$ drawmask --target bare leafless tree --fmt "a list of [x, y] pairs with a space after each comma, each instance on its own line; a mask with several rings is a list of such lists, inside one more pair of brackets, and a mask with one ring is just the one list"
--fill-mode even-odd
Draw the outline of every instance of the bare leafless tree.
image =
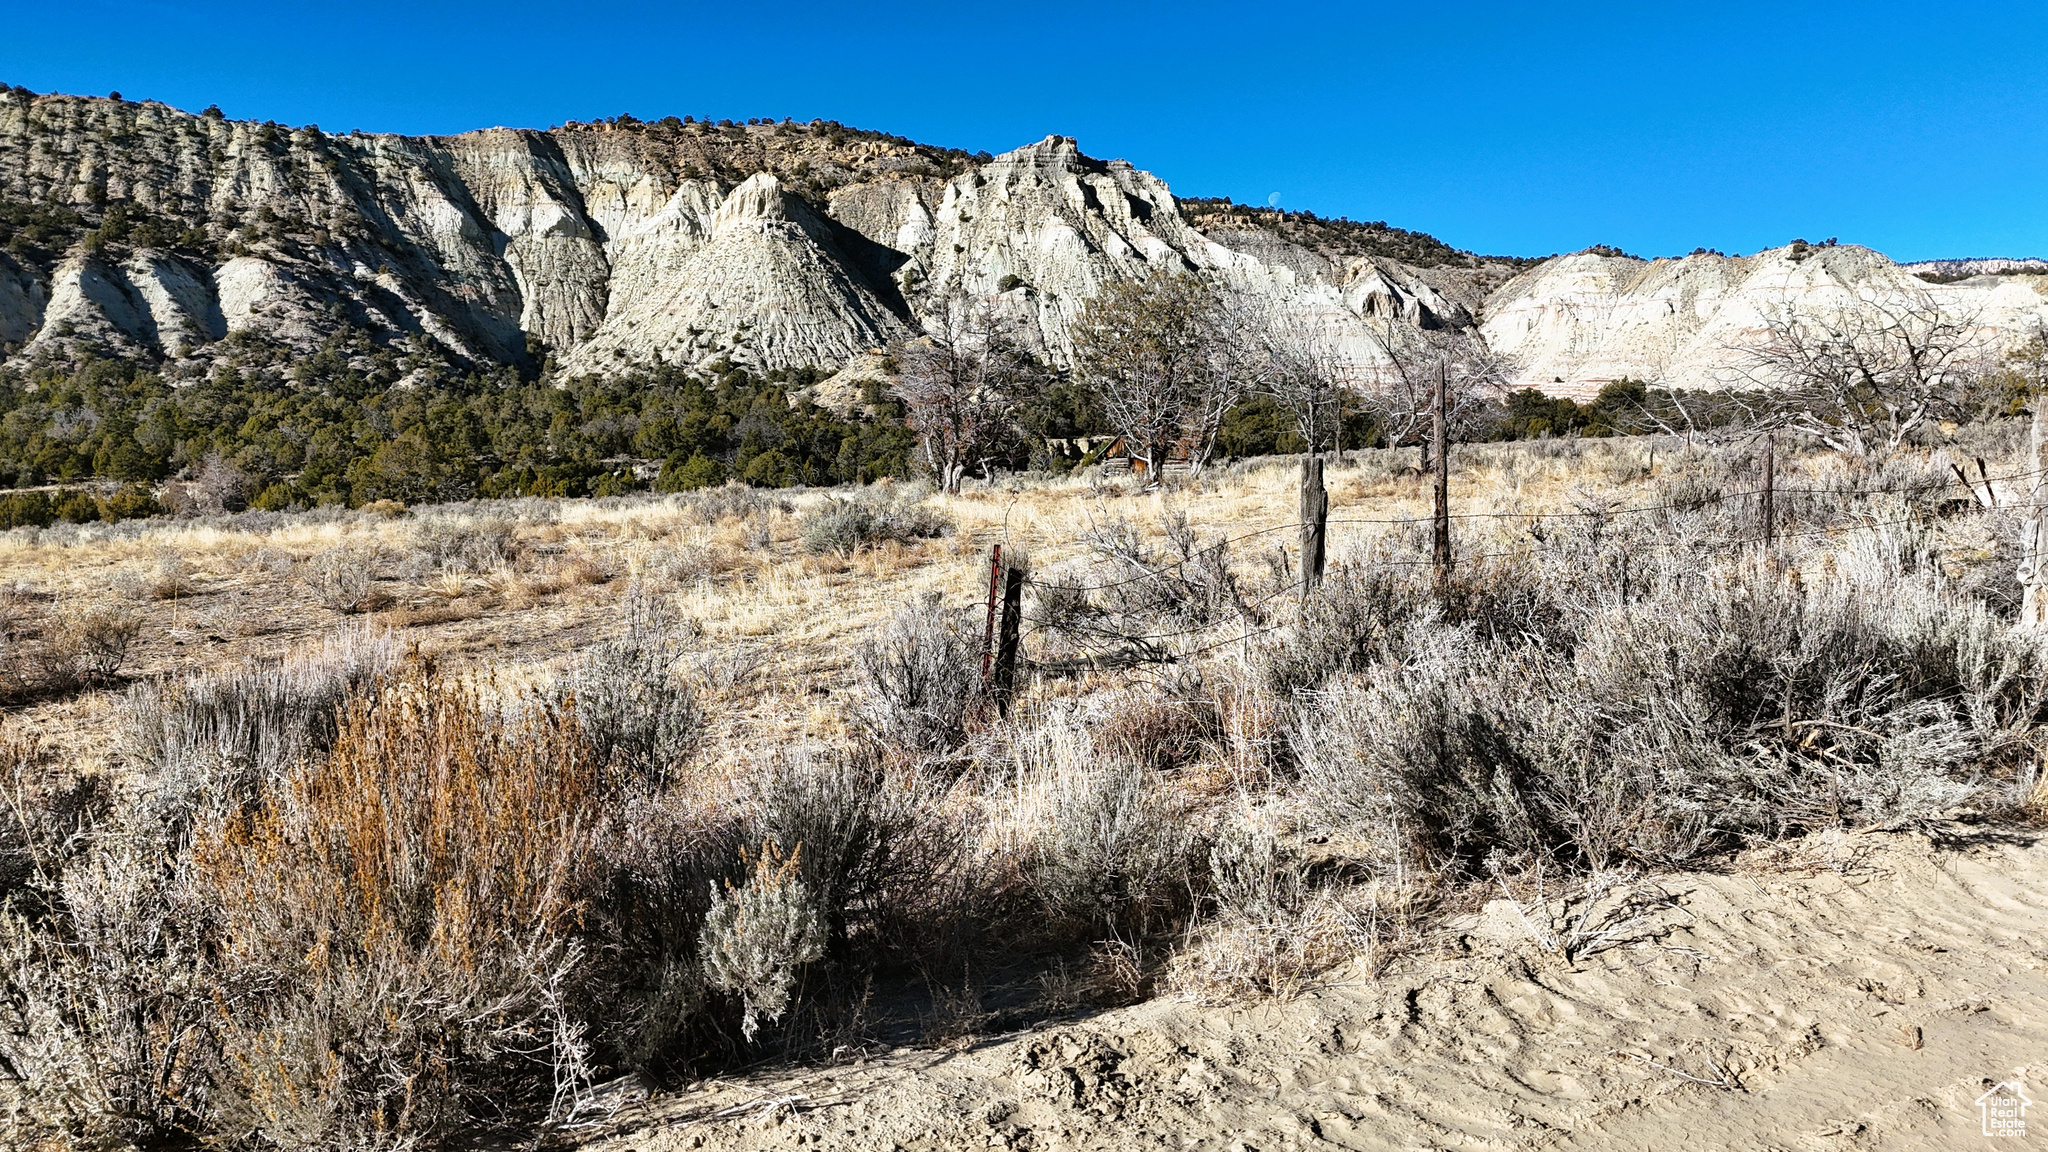
[[1614, 427], [1617, 432], [1651, 433], [1684, 438], [1689, 448], [1699, 436], [1711, 434], [1712, 395], [1678, 389], [1668, 386], [1668, 368], [1671, 357], [1668, 351], [1656, 350], [1648, 353], [1649, 372], [1644, 373], [1642, 397], [1622, 401], [1616, 414], [1621, 422]]
[[2031, 338], [2017, 347], [2010, 350], [2004, 358], [2006, 370], [2014, 375], [2017, 382], [2032, 396], [2048, 390], [2048, 325], [2037, 320]]
[[1762, 316], [1761, 339], [1740, 346], [1730, 370], [1734, 383], [1753, 390], [1752, 427], [1786, 429], [1809, 435], [1835, 449], [1855, 455], [1886, 455], [1928, 423], [1959, 416], [1969, 384], [1985, 365], [1976, 317], [1940, 308], [1929, 295], [1882, 296], [1866, 292], [1852, 306], [1827, 310], [1782, 305]]
[[1971, 419], [2007, 417], [2031, 412], [2044, 392], [2048, 392], [2048, 325], [2036, 319], [2030, 338], [2009, 347], [1995, 365], [1975, 376], [1964, 398], [1964, 409]]
[[1346, 389], [1356, 389], [1366, 375], [1362, 367], [1341, 353], [1329, 318], [1298, 310], [1283, 310], [1233, 296], [1231, 310], [1234, 314], [1226, 328], [1235, 347], [1236, 370], [1249, 388], [1273, 399], [1292, 418], [1297, 435], [1309, 452], [1340, 446], [1342, 398]]
[[1714, 429], [1710, 414], [1717, 398], [1715, 394], [1664, 387], [1646, 388], [1643, 400], [1627, 403], [1622, 415], [1635, 431], [1655, 433], [1684, 438], [1689, 448], [1699, 438], [1712, 439]]
[[1196, 383], [1183, 438], [1193, 470], [1199, 472], [1212, 456], [1224, 421], [1230, 411], [1261, 386], [1271, 371], [1271, 359], [1265, 343], [1257, 334], [1261, 312], [1257, 305], [1241, 292], [1211, 286], [1208, 309], [1200, 316], [1206, 356], [1206, 369]]
[[1388, 317], [1368, 322], [1367, 329], [1384, 359], [1364, 380], [1360, 396], [1382, 431], [1389, 446], [1417, 445], [1423, 453], [1423, 466], [1428, 466], [1428, 430], [1440, 380], [1444, 384], [1446, 409], [1452, 440], [1474, 433], [1488, 407], [1500, 399], [1506, 388], [1507, 368], [1471, 328], [1421, 328]]
[[1225, 413], [1244, 395], [1239, 344], [1226, 332], [1229, 311], [1220, 304], [1217, 290], [1201, 278], [1184, 272], [1157, 272], [1144, 280], [1112, 283], [1091, 299], [1074, 326], [1077, 370], [1100, 396], [1105, 416], [1156, 480], [1175, 447], [1185, 447], [1190, 463], [1197, 469], [1206, 461]]
[[1020, 400], [1045, 372], [1011, 328], [982, 312], [976, 312], [942, 332], [900, 343], [892, 350], [900, 374], [895, 387], [907, 410], [907, 425], [918, 434], [928, 463], [946, 492], [958, 492], [967, 469], [1014, 434], [1016, 413]]

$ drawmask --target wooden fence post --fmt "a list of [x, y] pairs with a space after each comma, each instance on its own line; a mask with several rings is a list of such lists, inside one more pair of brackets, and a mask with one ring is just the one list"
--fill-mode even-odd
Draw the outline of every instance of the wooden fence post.
[[1325, 569], [1328, 496], [1324, 483], [1324, 465], [1322, 460], [1312, 452], [1304, 456], [1300, 493], [1300, 537], [1302, 549], [1302, 574], [1304, 595], [1311, 594], [1319, 587]]
[[2048, 395], [2035, 395], [2034, 399], [2029, 450], [2026, 458], [2030, 493], [2028, 515], [2021, 532], [2021, 556], [2017, 573], [2023, 586], [2023, 600], [2019, 623], [2022, 627], [2039, 629], [2048, 626]]
[[1448, 496], [1449, 474], [1447, 414], [1447, 366], [1440, 365], [1439, 379], [1433, 406], [1432, 448], [1434, 469], [1433, 560], [1435, 578], [1440, 596], [1447, 593], [1447, 583], [1453, 561], [1451, 543]]
[[1003, 587], [998, 642], [993, 679], [989, 688], [1001, 715], [1006, 716], [1014, 688], [1015, 671], [1021, 644], [1021, 606], [1023, 590], [1028, 570], [1028, 559], [1014, 549], [1003, 568]]
[[982, 650], [982, 676], [985, 691], [990, 687], [993, 649], [997, 620], [997, 609], [1002, 570], [1002, 544], [996, 544], [991, 547], [990, 560], [990, 575], [987, 599], [987, 612]]
[[1766, 552], [1770, 550], [1774, 536], [1775, 508], [1774, 504], [1775, 472], [1775, 435], [1766, 438], [1763, 466], [1763, 483], [1761, 508], [1762, 530], [1762, 541]]

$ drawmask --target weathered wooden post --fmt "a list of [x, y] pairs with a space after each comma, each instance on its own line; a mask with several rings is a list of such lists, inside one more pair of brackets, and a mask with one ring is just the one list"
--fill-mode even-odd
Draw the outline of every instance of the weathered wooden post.
[[1433, 562], [1436, 585], [1440, 596], [1447, 594], [1450, 571], [1453, 563], [1448, 498], [1449, 474], [1447, 414], [1447, 366], [1441, 365], [1433, 408], [1432, 448], [1434, 469]]
[[1304, 456], [1300, 495], [1300, 529], [1302, 574], [1304, 595], [1312, 594], [1319, 587], [1325, 568], [1328, 497], [1324, 482], [1324, 462], [1312, 452]]
[[1006, 717], [1014, 688], [1015, 671], [1020, 652], [1021, 638], [1021, 607], [1023, 591], [1028, 569], [1028, 561], [1023, 553], [1013, 549], [1002, 568], [1003, 587], [998, 641], [994, 672], [990, 690], [1001, 714]]
[[2023, 587], [2023, 599], [2019, 625], [2028, 628], [2048, 628], [2048, 393], [2034, 396], [2031, 432], [2026, 469], [2030, 493], [2027, 518], [2021, 532], [2021, 556], [2017, 574]]
[[1002, 544], [996, 544], [991, 547], [990, 560], [990, 575], [987, 599], [987, 611], [982, 649], [982, 677], [985, 691], [990, 687], [992, 662], [997, 621], [997, 611], [1002, 575]]
[[1761, 507], [1762, 533], [1762, 542], [1766, 551], [1770, 550], [1774, 536], [1775, 508], [1774, 504], [1775, 454], [1775, 435], [1766, 438], [1763, 466], [1763, 481]]

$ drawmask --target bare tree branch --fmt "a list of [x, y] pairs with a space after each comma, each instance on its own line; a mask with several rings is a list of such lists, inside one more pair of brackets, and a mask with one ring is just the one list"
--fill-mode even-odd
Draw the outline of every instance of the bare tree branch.
[[946, 492], [957, 492], [968, 467], [1014, 435], [1016, 412], [1021, 398], [1047, 375], [1011, 328], [979, 310], [943, 332], [900, 343], [893, 350], [900, 374], [895, 388], [907, 408], [907, 425], [918, 434], [926, 459]]
[[1311, 453], [1337, 444], [1341, 429], [1341, 402], [1344, 389], [1356, 389], [1366, 375], [1365, 368], [1344, 358], [1333, 338], [1333, 325], [1325, 318], [1297, 310], [1284, 311], [1244, 299], [1238, 306], [1227, 331], [1240, 349], [1241, 370], [1251, 390], [1273, 398], [1292, 418], [1297, 436]]
[[1366, 381], [1361, 394], [1390, 446], [1411, 445], [1421, 446], [1427, 464], [1428, 447], [1422, 432], [1428, 426], [1440, 374], [1447, 381], [1446, 404], [1452, 440], [1468, 437], [1478, 429], [1490, 405], [1498, 402], [1507, 388], [1508, 368], [1471, 328], [1422, 328], [1387, 318], [1367, 323], [1367, 329], [1385, 361]]
[[1155, 484], [1175, 447], [1185, 448], [1190, 463], [1198, 469], [1207, 458], [1224, 415], [1245, 393], [1238, 347], [1224, 330], [1228, 314], [1212, 285], [1191, 274], [1160, 272], [1143, 281], [1111, 284], [1090, 301], [1074, 326], [1077, 368], [1101, 397], [1104, 414], [1146, 466]]
[[1755, 390], [1758, 400], [1751, 404], [1754, 428], [1786, 429], [1805, 434], [1846, 454], [1883, 456], [1895, 450], [1928, 422], [1960, 417], [1967, 388], [1985, 365], [1976, 316], [1946, 312], [1924, 293], [1897, 298], [1865, 293], [1851, 307], [1827, 311], [1783, 305], [1762, 315], [1762, 340], [1734, 349], [1733, 377]]

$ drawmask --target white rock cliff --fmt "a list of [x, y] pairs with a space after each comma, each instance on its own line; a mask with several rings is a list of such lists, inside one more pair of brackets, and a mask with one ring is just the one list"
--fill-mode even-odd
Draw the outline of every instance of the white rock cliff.
[[1766, 317], [1788, 313], [1833, 316], [1871, 306], [1925, 300], [1954, 315], [1974, 317], [1989, 347], [2023, 341], [2048, 321], [2048, 279], [2040, 276], [1983, 276], [1951, 284], [1929, 284], [1865, 247], [1843, 246], [1771, 249], [1746, 258], [1706, 254], [1654, 261], [1583, 253], [1554, 258], [1509, 281], [1487, 299], [1482, 331], [1490, 347], [1517, 367], [1517, 384], [1583, 398], [1622, 377], [1688, 388], [1740, 385], [1743, 362], [1765, 335]]
[[1332, 352], [1361, 376], [1381, 365], [1368, 322], [1477, 329], [1530, 386], [1581, 395], [1622, 376], [1692, 387], [1719, 383], [1768, 308], [1855, 308], [1860, 301], [1921, 292], [1975, 316], [1996, 339], [2015, 340], [2042, 324], [2045, 278], [2014, 262], [1963, 261], [1930, 284], [1864, 248], [1844, 247], [1649, 261], [1581, 252], [1524, 270], [1468, 256], [1411, 265], [1367, 249], [1315, 249], [1202, 202], [1212, 224], [1197, 228], [1163, 181], [1124, 162], [1089, 159], [1071, 138], [1053, 136], [999, 156], [973, 156], [828, 124], [574, 124], [546, 131], [489, 129], [446, 138], [340, 134], [186, 114], [166, 105], [0, 91], [0, 202], [63, 217], [39, 239], [17, 238], [0, 258], [0, 350], [17, 366], [88, 350], [160, 361], [173, 380], [203, 375], [218, 340], [243, 331], [309, 352], [346, 328], [386, 341], [422, 341], [476, 367], [552, 359], [566, 371], [603, 373], [656, 364], [838, 369], [880, 347], [985, 306], [1027, 323], [1051, 360], [1070, 361], [1074, 318], [1104, 285], [1170, 270], [1205, 274], [1322, 333]]

